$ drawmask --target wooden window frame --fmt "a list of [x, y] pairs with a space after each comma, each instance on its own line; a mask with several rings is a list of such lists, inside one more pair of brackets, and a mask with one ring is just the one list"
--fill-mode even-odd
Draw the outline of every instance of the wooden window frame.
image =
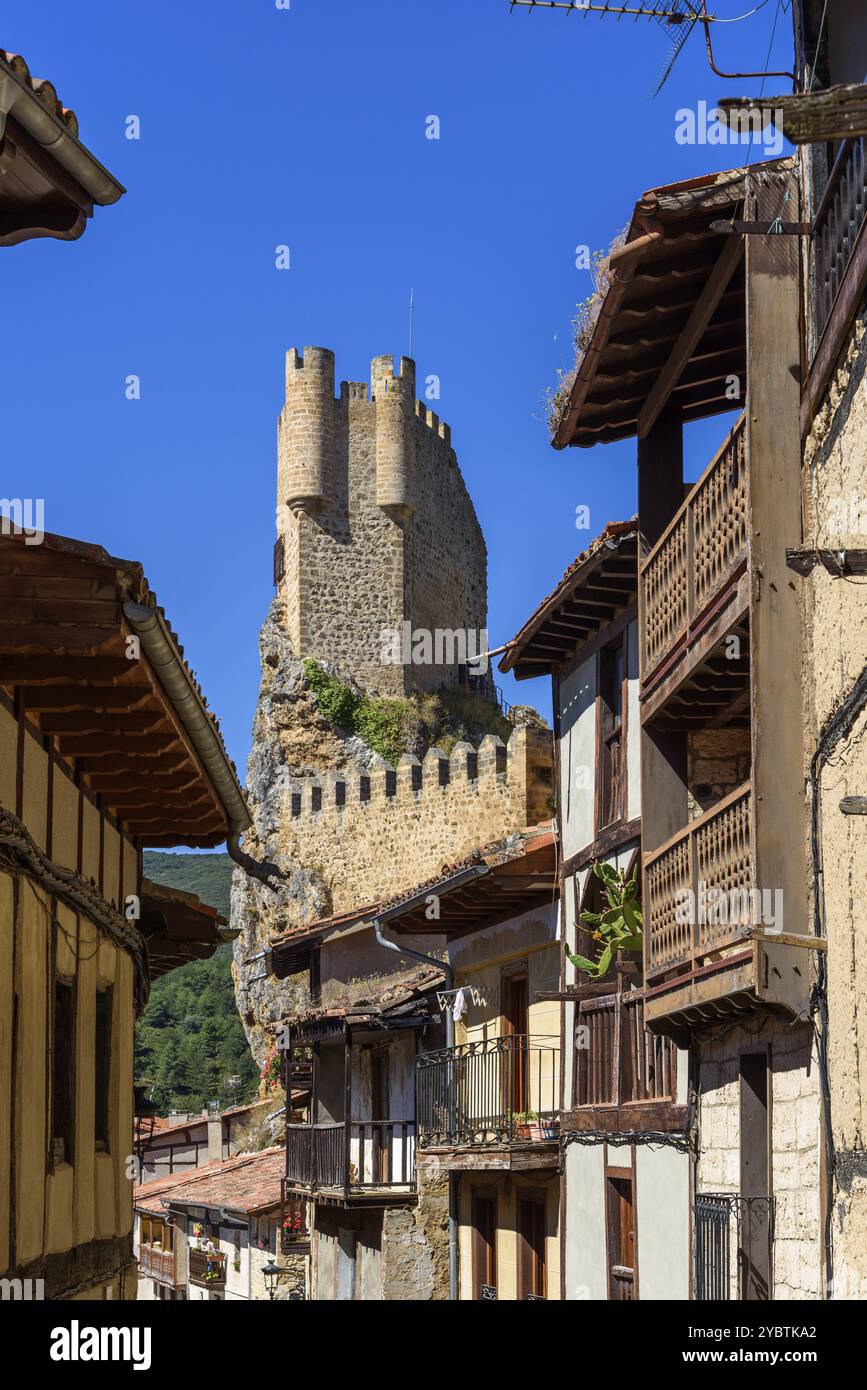
[[[114, 994], [113, 985], [97, 985], [95, 1000], [94, 1047], [94, 1150], [99, 1153], [111, 1153], [111, 1108], [112, 1058], [114, 1023]], [[105, 999], [104, 1056], [104, 1071], [101, 1065], [100, 1052], [99, 1000]]]
[[[78, 1005], [76, 982], [74, 978], [57, 973], [54, 978], [51, 1000], [51, 1057], [50, 1080], [51, 1091], [49, 1149], [49, 1170], [53, 1171], [62, 1164], [73, 1164], [75, 1157], [76, 1101], [76, 1067], [75, 1063]], [[60, 990], [68, 991], [68, 1016], [58, 1024], [58, 994]], [[62, 1081], [67, 1103], [61, 1106], [60, 1085]], [[63, 1145], [62, 1157], [59, 1154], [58, 1143]], [[60, 1059], [64, 1062], [62, 1077]]]
[[[629, 656], [629, 626], [625, 625], [599, 648], [596, 654], [596, 689], [595, 712], [596, 717], [594, 827], [597, 836], [625, 823], [628, 805], [627, 766]], [[606, 666], [615, 652], [622, 653], [622, 670], [620, 684], [620, 717], [615, 722], [611, 703], [607, 697]], [[619, 806], [617, 814], [608, 817], [605, 803], [607, 783], [606, 774], [611, 757], [610, 746], [616, 737], [619, 746], [617, 776]], [[611, 727], [607, 727], [608, 718], [612, 720]]]

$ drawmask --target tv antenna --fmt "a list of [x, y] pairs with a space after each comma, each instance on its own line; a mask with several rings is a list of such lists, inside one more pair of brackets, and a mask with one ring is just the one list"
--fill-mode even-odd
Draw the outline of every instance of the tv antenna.
[[609, 3], [609, 0], [510, 0], [510, 11], [516, 8], [524, 8], [531, 12], [537, 8], [555, 9], [574, 13], [616, 16], [618, 20], [628, 17], [635, 19], [654, 19], [663, 28], [671, 42], [671, 47], [667, 58], [664, 62], [653, 95], [657, 95], [667, 80], [681, 51], [696, 25], [700, 24], [704, 31], [707, 57], [710, 68], [717, 76], [727, 79], [755, 78], [772, 76], [794, 78], [791, 72], [728, 73], [721, 70], [715, 63], [710, 34], [710, 25], [716, 23], [736, 23], [749, 18], [763, 8], [769, 0], [762, 0], [746, 13], [728, 20], [707, 11], [707, 0], [638, 0], [633, 4]]

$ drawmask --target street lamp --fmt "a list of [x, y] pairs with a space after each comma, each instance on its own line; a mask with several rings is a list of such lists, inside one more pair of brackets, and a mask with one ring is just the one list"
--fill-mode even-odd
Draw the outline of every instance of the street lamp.
[[[272, 1258], [261, 1268], [270, 1300], [273, 1301], [276, 1295], [279, 1280], [284, 1276], [293, 1273], [289, 1268], [278, 1266]], [[289, 1294], [289, 1299], [295, 1301], [303, 1299], [303, 1295], [296, 1290]]]

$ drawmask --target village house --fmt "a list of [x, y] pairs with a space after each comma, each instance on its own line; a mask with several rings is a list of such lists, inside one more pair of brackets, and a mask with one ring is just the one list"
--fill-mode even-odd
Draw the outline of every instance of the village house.
[[214, 913], [196, 900], [142, 885], [142, 852], [145, 847], [212, 846], [239, 835], [248, 824], [244, 799], [215, 722], [139, 564], [111, 557], [102, 548], [46, 533], [35, 545], [18, 529], [0, 536], [0, 585], [16, 599], [0, 612], [0, 926], [3, 958], [0, 1016], [8, 1022], [0, 1050], [0, 1103], [9, 1122], [0, 1127], [0, 1272], [12, 1279], [39, 1281], [47, 1299], [133, 1297], [132, 1188], [138, 1171], [134, 1132], [133, 1031], [152, 977], [182, 960], [209, 956], [221, 940]]
[[[371, 925], [372, 909], [364, 908], [273, 941], [272, 962], [277, 977], [298, 979], [299, 967], [308, 971], [308, 1002], [288, 1015], [275, 1030], [283, 1061], [286, 1098], [285, 1178], [287, 1199], [309, 1202], [311, 1251], [310, 1292], [317, 1301], [431, 1297], [435, 1281], [435, 1241], [426, 1230], [445, 1223], [445, 1212], [432, 1201], [419, 1207], [415, 1174], [416, 1138], [415, 1058], [423, 1039], [442, 1033], [436, 994], [445, 977], [433, 956], [421, 966], [406, 956], [401, 963], [380, 948]], [[442, 948], [440, 937], [427, 935], [420, 944], [428, 953]]]
[[[696, 1091], [698, 1145], [692, 1196], [693, 1295], [698, 1298], [816, 1298], [821, 1280], [820, 1191], [824, 1180], [819, 1118], [825, 1081], [812, 1023], [811, 997], [825, 949], [808, 916], [800, 657], [802, 629], [800, 596], [785, 553], [800, 540], [800, 295], [798, 241], [766, 230], [800, 204], [796, 164], [788, 158], [648, 190], [637, 203], [622, 245], [612, 252], [602, 306], [556, 427], [557, 448], [638, 438], [638, 654], [645, 1027], [691, 1052]], [[687, 425], [721, 415], [720, 446], [692, 484], [683, 476]], [[766, 231], [741, 235], [741, 219]]]
[[556, 836], [550, 822], [515, 833], [477, 852], [377, 913], [377, 929], [400, 951], [415, 949], [433, 904], [444, 941], [445, 988], [438, 994], [446, 1025], [445, 1047], [426, 1036], [415, 1061], [417, 1145], [416, 1178], [420, 1209], [428, 1206], [434, 1193], [448, 1199], [449, 1298], [464, 1300], [556, 1300], [561, 1297], [559, 1220], [561, 1172], [560, 1121], [561, 1034], [559, 997], [560, 961]]
[[[139, 1269], [138, 1298], [144, 1300], [225, 1301], [304, 1297], [307, 1233], [304, 1225], [284, 1226], [283, 1178], [284, 1152], [282, 1145], [209, 1163], [191, 1173], [178, 1173], [142, 1184], [135, 1191], [135, 1251]], [[280, 1252], [285, 1257], [280, 1278], [270, 1272]]]
[[234, 1156], [245, 1141], [249, 1127], [256, 1124], [258, 1118], [266, 1119], [275, 1108], [272, 1101], [262, 1099], [243, 1106], [230, 1107], [222, 1111], [205, 1111], [197, 1114], [173, 1115], [153, 1120], [137, 1145], [141, 1168], [140, 1176], [143, 1183]]
[[610, 968], [597, 980], [575, 966], [569, 955], [598, 960], [601, 949], [581, 914], [603, 912], [610, 907], [598, 866], [605, 866], [640, 885], [641, 821], [641, 736], [638, 651], [638, 525], [636, 520], [610, 524], [577, 559], [508, 645], [499, 667], [521, 679], [551, 673], [553, 694], [563, 958], [557, 965], [563, 1005], [562, 1090], [559, 1100], [563, 1174], [561, 1222], [563, 1297], [570, 1299], [684, 1299], [690, 1297], [690, 1162], [688, 1053], [669, 1038], [651, 1035], [644, 1023], [643, 963], [640, 951], [615, 951]]

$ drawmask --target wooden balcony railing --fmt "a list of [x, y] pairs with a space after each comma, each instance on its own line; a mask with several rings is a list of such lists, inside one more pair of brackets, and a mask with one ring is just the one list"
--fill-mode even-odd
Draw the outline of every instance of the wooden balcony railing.
[[357, 1188], [411, 1188], [414, 1183], [415, 1141], [415, 1121], [350, 1121], [348, 1136], [344, 1123], [287, 1126], [287, 1181], [310, 1190], [321, 1188], [338, 1188], [346, 1190]]
[[442, 1144], [464, 1146], [482, 1143], [533, 1141], [556, 1137], [559, 1105], [559, 1042], [522, 1035], [510, 1035], [419, 1055], [416, 1064], [416, 1083], [420, 1147]]
[[815, 216], [812, 242], [814, 307], [814, 349], [818, 345], [830, 318], [867, 214], [867, 161], [865, 157], [865, 136], [858, 136], [842, 144]]
[[581, 1001], [576, 1016], [576, 1042], [573, 1103], [575, 1107], [621, 1106], [642, 1102], [675, 1101], [677, 1080], [676, 1046], [668, 1039], [649, 1034], [644, 1025], [644, 1002], [641, 992], [621, 991], [613, 994]]
[[748, 539], [748, 457], [745, 419], [743, 415], [728, 438], [641, 566], [640, 583], [642, 614], [642, 677], [646, 679], [684, 636], [691, 624], [723, 586], [746, 556]]
[[[649, 976], [683, 964], [697, 965], [703, 956], [741, 940], [750, 933], [753, 881], [752, 789], [749, 781], [716, 804], [664, 845], [644, 857], [645, 887], [645, 973]], [[722, 890], [727, 896], [725, 913], [714, 906]]]
[[140, 1245], [138, 1259], [138, 1268], [140, 1277], [149, 1278], [161, 1283], [174, 1287], [180, 1282], [177, 1272], [176, 1253], [172, 1250], [158, 1249], [148, 1245]]
[[226, 1281], [226, 1257], [224, 1252], [211, 1253], [197, 1248], [190, 1248], [188, 1253], [190, 1282], [204, 1287], [216, 1289], [224, 1289]]

